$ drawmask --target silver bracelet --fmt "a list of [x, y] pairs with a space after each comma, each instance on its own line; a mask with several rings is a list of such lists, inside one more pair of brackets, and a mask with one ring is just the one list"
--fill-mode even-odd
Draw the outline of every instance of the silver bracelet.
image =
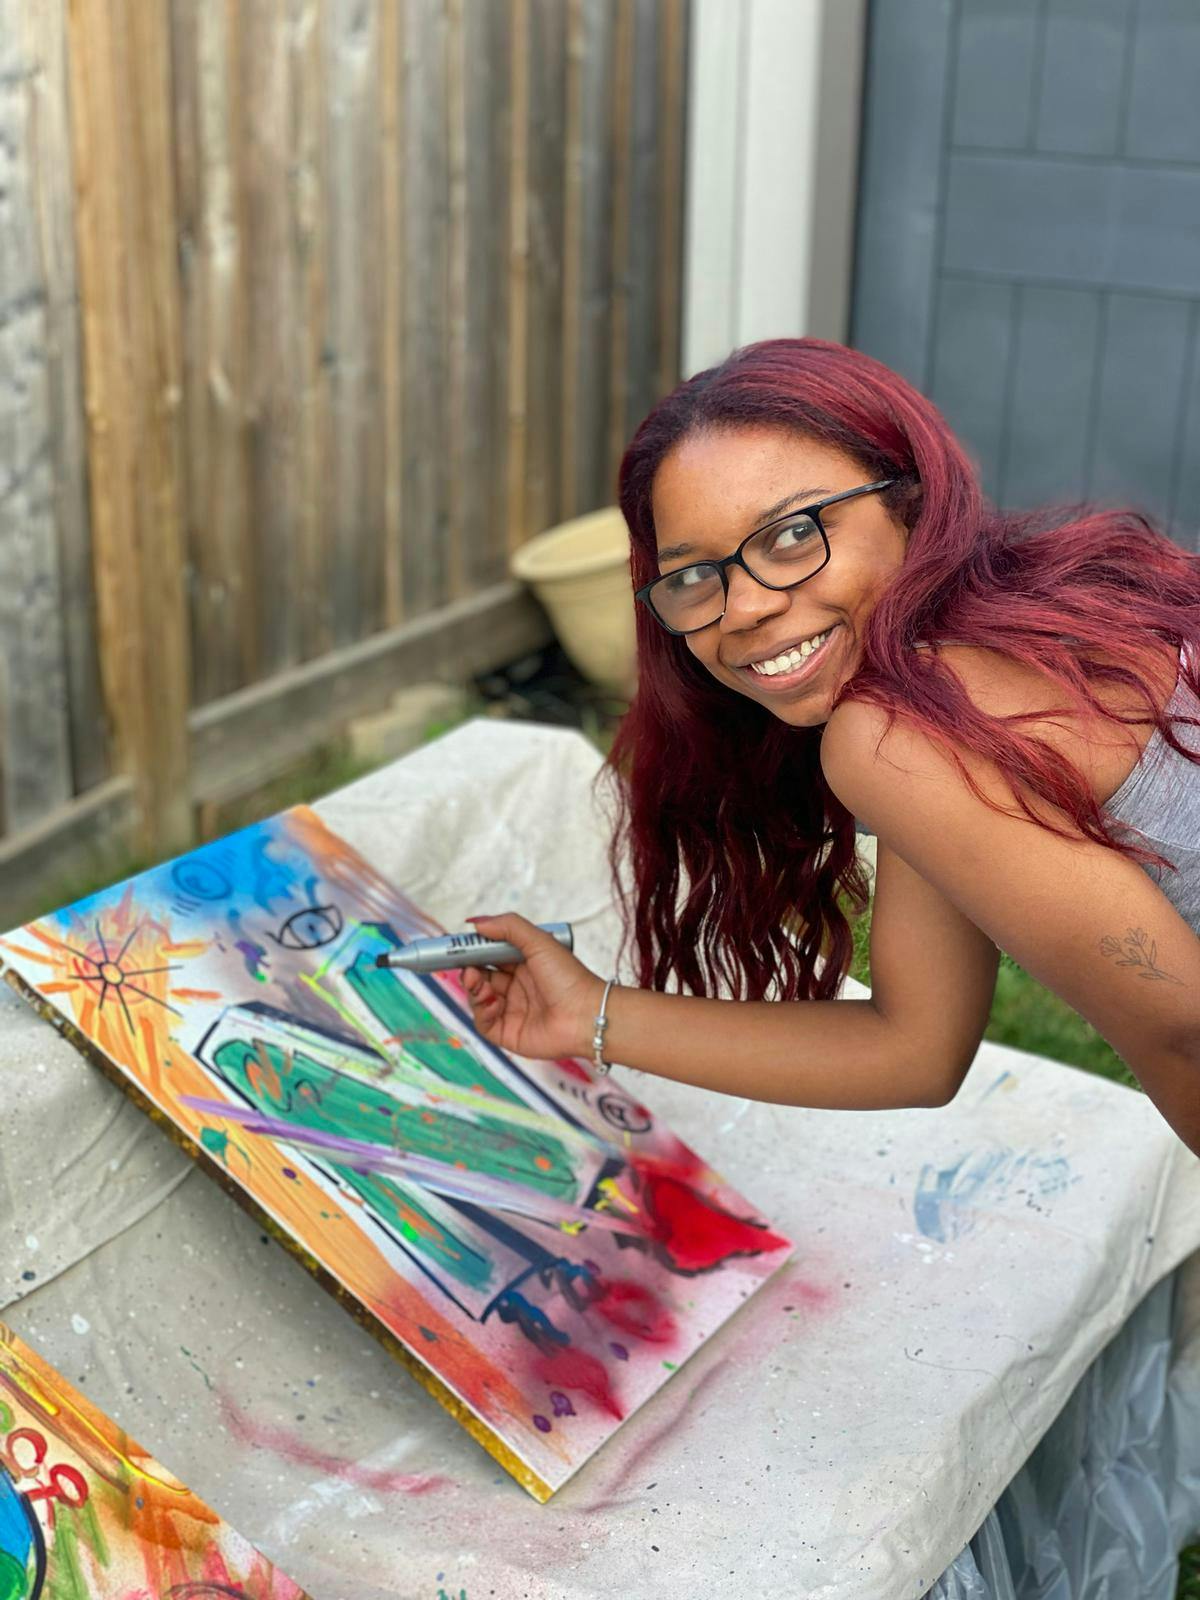
[[614, 976], [606, 982], [599, 1011], [595, 1019], [595, 1025], [592, 1043], [593, 1053], [593, 1067], [597, 1075], [603, 1076], [609, 1073], [612, 1064], [602, 1060], [605, 1032], [608, 1026], [609, 1020], [606, 1015], [606, 1008], [610, 991], [617, 982]]

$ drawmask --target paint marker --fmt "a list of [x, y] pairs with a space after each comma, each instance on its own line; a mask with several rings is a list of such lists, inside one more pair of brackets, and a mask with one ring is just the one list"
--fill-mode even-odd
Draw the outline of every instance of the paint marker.
[[[382, 954], [375, 959], [378, 968], [398, 968], [417, 973], [428, 973], [471, 966], [497, 966], [521, 963], [525, 958], [517, 946], [472, 932], [414, 940], [399, 951]], [[573, 950], [573, 929], [567, 922], [538, 925], [568, 951]]]

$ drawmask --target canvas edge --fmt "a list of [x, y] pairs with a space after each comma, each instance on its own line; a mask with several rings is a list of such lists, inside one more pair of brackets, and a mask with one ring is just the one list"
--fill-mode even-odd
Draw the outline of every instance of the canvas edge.
[[214, 1158], [188, 1137], [154, 1101], [73, 1024], [9, 965], [1, 974], [10, 987], [82, 1055], [109, 1079], [312, 1276], [318, 1284], [404, 1368], [537, 1502], [545, 1504], [556, 1491], [517, 1455], [492, 1428], [481, 1419], [315, 1257], [290, 1235]]
[[[117, 1437], [117, 1447], [126, 1457], [134, 1450], [170, 1476], [212, 1516], [214, 1510], [207, 1501], [176, 1477], [172, 1470], [154, 1456], [106, 1411], [82, 1393], [34, 1346], [29, 1343], [0, 1314], [0, 1345], [6, 1345], [23, 1365], [32, 1369], [35, 1377], [42, 1383], [52, 1381], [54, 1386], [73, 1406], [78, 1405], [85, 1418], [89, 1410], [99, 1415]], [[221, 1513], [216, 1513], [223, 1528], [258, 1556], [269, 1562], [274, 1571], [294, 1589], [293, 1600], [314, 1600], [309, 1592], [296, 1583], [277, 1561], [268, 1556]], [[27, 1414], [34, 1416], [26, 1406]]]

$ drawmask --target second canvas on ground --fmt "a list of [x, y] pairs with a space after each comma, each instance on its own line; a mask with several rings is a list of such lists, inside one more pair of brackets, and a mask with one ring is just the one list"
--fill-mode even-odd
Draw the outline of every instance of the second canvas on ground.
[[310, 811], [299, 807], [18, 930], [3, 941], [3, 957], [15, 982], [261, 1216], [529, 1490], [542, 1500], [559, 1487], [786, 1258], [792, 1248], [699, 1158], [612, 1080], [596, 1081], [580, 1061], [531, 1062], [493, 1049], [475, 1031], [456, 975], [421, 977], [377, 965], [378, 955], [440, 930]]

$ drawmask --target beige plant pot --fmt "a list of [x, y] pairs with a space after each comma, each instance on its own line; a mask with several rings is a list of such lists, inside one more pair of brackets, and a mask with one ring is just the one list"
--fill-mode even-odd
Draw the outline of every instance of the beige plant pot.
[[528, 584], [549, 615], [556, 634], [569, 659], [589, 681], [623, 699], [632, 697], [636, 667], [634, 604], [630, 583], [628, 532], [619, 508], [611, 507], [563, 523], [533, 538], [515, 552], [509, 565], [513, 576]]

